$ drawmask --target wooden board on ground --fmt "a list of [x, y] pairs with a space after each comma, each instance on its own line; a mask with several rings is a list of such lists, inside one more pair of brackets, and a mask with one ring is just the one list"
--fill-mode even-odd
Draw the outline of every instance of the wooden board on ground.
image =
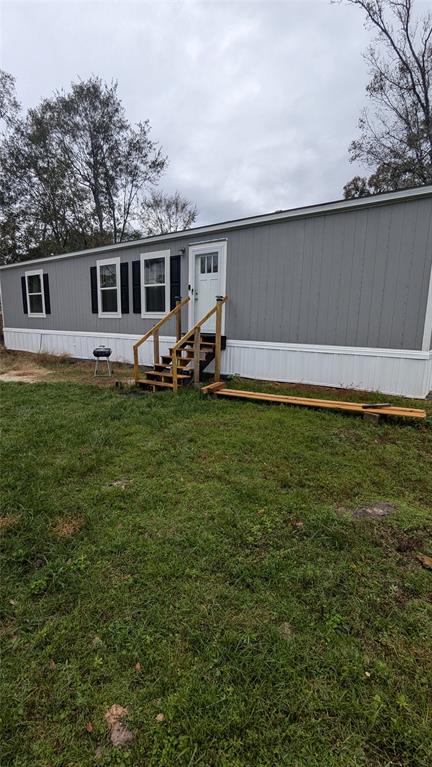
[[425, 419], [427, 415], [425, 410], [421, 409], [395, 406], [374, 407], [372, 411], [367, 409], [367, 403], [361, 403], [300, 397], [232, 389], [227, 389], [222, 381], [205, 387], [201, 391], [205, 393], [221, 397], [242, 399], [308, 407], [323, 409], [330, 409], [361, 413], [362, 415], [389, 416], [406, 417], [420, 419]]
[[204, 393], [209, 393], [225, 387], [225, 382], [221, 381], [217, 381], [213, 383], [201, 388], [201, 392]]

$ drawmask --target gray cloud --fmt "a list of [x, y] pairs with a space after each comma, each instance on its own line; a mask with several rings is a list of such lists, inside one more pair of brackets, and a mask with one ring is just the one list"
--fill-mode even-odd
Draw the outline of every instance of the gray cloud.
[[200, 224], [339, 198], [343, 184], [357, 171], [348, 162], [347, 144], [355, 136], [358, 114], [363, 103], [367, 72], [361, 54], [370, 39], [358, 10], [324, 0], [238, 2], [162, 2], [113, 2], [58, 0], [54, 2], [2, 1], [1, 66], [16, 76], [19, 97], [24, 107], [32, 106], [55, 89], [68, 86], [71, 80], [97, 74], [107, 80], [116, 79], [129, 117], [133, 121], [150, 118], [154, 137], [161, 142], [171, 161], [162, 186], [167, 190], [177, 189], [197, 203], [200, 213]]

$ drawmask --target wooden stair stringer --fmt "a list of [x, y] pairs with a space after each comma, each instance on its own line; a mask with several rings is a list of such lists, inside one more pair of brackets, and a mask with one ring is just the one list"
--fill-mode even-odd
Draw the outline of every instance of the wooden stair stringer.
[[[196, 351], [199, 351], [199, 355], [200, 379], [202, 374], [215, 357], [215, 344], [207, 339], [203, 339], [200, 343], [199, 349], [196, 347], [193, 339], [188, 339], [180, 349], [177, 358], [177, 379], [180, 386], [184, 386], [190, 384], [193, 380], [193, 365]], [[160, 356], [161, 362], [156, 363], [152, 368], [144, 372], [143, 375], [137, 382], [139, 386], [143, 386], [152, 387], [154, 391], [156, 387], [163, 388], [173, 389], [172, 354], [172, 346], [169, 350], [169, 354]]]

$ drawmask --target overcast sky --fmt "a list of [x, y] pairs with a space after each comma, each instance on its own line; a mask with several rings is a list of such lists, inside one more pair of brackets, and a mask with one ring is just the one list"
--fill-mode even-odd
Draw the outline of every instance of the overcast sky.
[[343, 184], [358, 170], [349, 164], [347, 146], [356, 133], [358, 115], [365, 101], [367, 70], [361, 54], [370, 39], [359, 10], [325, 0], [227, 0], [172, 0], [117, 0], [51, 0], [1, 0], [1, 67], [16, 76], [18, 97], [26, 109], [73, 80], [95, 74], [107, 80], [118, 79], [119, 92], [131, 121], [150, 119], [153, 137], [161, 143], [171, 162], [161, 184], [166, 191], [178, 190], [198, 205], [201, 224], [341, 198]]

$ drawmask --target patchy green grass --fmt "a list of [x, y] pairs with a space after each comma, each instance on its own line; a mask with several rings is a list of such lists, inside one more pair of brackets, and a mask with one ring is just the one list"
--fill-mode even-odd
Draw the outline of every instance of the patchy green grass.
[[[1, 767], [85, 767], [89, 765], [137, 767], [302, 767], [429, 766], [432, 760], [431, 686], [432, 678], [432, 575], [416, 560], [416, 551], [431, 554], [432, 504], [432, 439], [430, 426], [389, 421], [375, 426], [351, 415], [203, 398], [193, 391], [133, 397], [75, 383], [2, 384], [1, 393], [3, 426], [1, 483], [3, 556], [2, 577], [3, 643], [0, 758]], [[122, 750], [111, 747], [104, 714], [114, 703], [127, 707], [134, 741]], [[357, 519], [344, 510], [379, 500], [396, 504], [396, 513], [384, 519]]]

